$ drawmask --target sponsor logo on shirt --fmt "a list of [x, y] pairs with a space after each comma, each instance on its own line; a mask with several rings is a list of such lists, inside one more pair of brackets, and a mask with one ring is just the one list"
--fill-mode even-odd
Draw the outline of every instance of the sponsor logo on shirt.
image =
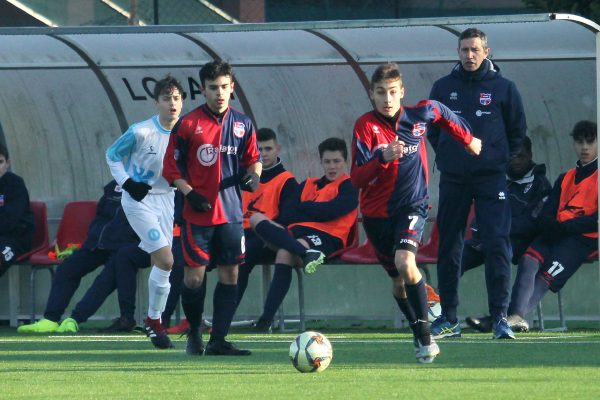
[[234, 122], [233, 127], [233, 132], [236, 137], [241, 138], [245, 135], [245, 127], [244, 123], [240, 122]]
[[416, 145], [405, 145], [403, 148], [403, 155], [407, 155], [412, 154], [417, 152], [419, 147], [418, 144], [414, 144]]
[[479, 100], [481, 105], [482, 105], [486, 106], [490, 104], [492, 100], [491, 95], [491, 93], [480, 93], [480, 98]]
[[203, 133], [203, 129], [201, 125], [197, 125], [195, 130], [194, 133], [195, 135], [199, 135]]
[[477, 110], [475, 113], [476, 116], [479, 117], [480, 117], [485, 114], [485, 115], [489, 115], [492, 113], [488, 111]]
[[374, 133], [376, 134], [380, 134], [381, 132], [378, 126], [377, 125], [373, 125], [373, 127], [372, 128]]
[[449, 98], [451, 100], [457, 100], [458, 98], [458, 93], [456, 92], [451, 92]]
[[237, 147], [233, 146], [229, 146], [221, 145], [218, 147], [216, 147], [211, 144], [205, 144], [198, 147], [197, 154], [197, 158], [202, 166], [210, 166], [214, 164], [217, 160], [219, 153], [224, 153], [228, 155], [237, 155]]

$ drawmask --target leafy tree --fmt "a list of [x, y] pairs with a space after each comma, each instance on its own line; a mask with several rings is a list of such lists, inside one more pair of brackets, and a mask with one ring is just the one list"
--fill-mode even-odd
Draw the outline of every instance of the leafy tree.
[[548, 12], [565, 13], [579, 15], [595, 21], [596, 23], [600, 23], [600, 0], [522, 0], [527, 6]]

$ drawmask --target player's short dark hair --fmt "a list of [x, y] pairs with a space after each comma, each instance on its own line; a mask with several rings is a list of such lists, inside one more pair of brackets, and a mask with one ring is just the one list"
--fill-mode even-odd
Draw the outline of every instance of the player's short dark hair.
[[596, 140], [597, 136], [597, 123], [587, 120], [583, 120], [576, 123], [571, 133], [574, 140], [579, 140], [584, 139], [588, 142], [592, 142]]
[[277, 143], [277, 136], [275, 132], [272, 129], [268, 128], [260, 128], [259, 130], [258, 128], [256, 135], [257, 141], [264, 142], [264, 141], [273, 140]]
[[370, 83], [372, 90], [377, 83], [382, 81], [389, 80], [400, 80], [400, 86], [402, 86], [402, 74], [399, 67], [396, 63], [386, 63], [378, 66], [372, 75]]
[[233, 80], [234, 76], [232, 67], [229, 63], [218, 60], [214, 60], [216, 61], [209, 62], [203, 65], [199, 73], [200, 80], [202, 87], [205, 87], [205, 80], [215, 80], [221, 76], [229, 76]]
[[0, 156], [4, 156], [5, 159], [8, 160], [10, 159], [8, 150], [6, 146], [2, 143], [0, 143]]
[[154, 87], [153, 96], [157, 102], [162, 94], [171, 94], [175, 88], [178, 90], [181, 96], [183, 96], [183, 88], [180, 82], [169, 74], [166, 77], [158, 81]]
[[530, 154], [532, 153], [532, 143], [531, 139], [527, 136], [525, 136], [521, 144], [521, 148], [523, 151], [523, 149]]
[[459, 49], [460, 47], [460, 42], [465, 39], [476, 38], [480, 38], [482, 43], [483, 48], [485, 49], [488, 47], [487, 44], [487, 38], [486, 34], [482, 31], [476, 28], [468, 28], [461, 33], [458, 39]]
[[344, 159], [347, 160], [348, 154], [346, 142], [342, 138], [332, 137], [327, 139], [320, 143], [318, 147], [319, 153], [320, 158], [322, 158], [325, 151], [340, 151]]

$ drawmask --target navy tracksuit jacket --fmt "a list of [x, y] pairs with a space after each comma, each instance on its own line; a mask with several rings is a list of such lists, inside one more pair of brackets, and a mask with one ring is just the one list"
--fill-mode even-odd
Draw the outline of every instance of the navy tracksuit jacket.
[[437, 219], [440, 233], [440, 243], [438, 257], [438, 283], [443, 314], [451, 320], [455, 318], [458, 304], [458, 284], [466, 220], [473, 200], [481, 237], [486, 253], [486, 282], [490, 312], [493, 317], [506, 314], [510, 292], [511, 266], [510, 262], [512, 255], [509, 237], [511, 218], [510, 204], [507, 191], [505, 174], [510, 156], [516, 154], [526, 133], [526, 121], [520, 95], [514, 83], [502, 77], [498, 67], [490, 60], [485, 59], [478, 71], [466, 72], [459, 63], [453, 69], [451, 73], [435, 82], [431, 90], [430, 99], [442, 102], [457, 114], [469, 122], [472, 133], [484, 142], [480, 156], [470, 156], [463, 147], [446, 135], [442, 135], [436, 126], [429, 126], [428, 138], [436, 154], [436, 166], [441, 173], [439, 193], [439, 207]]

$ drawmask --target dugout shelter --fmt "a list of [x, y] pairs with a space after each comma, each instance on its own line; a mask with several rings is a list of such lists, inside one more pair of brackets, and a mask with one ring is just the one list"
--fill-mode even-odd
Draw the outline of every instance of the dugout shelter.
[[[506, 77], [516, 82], [523, 98], [536, 161], [546, 163], [551, 182], [561, 172], [572, 167], [575, 160], [568, 134], [575, 123], [582, 119], [598, 120], [598, 89], [599, 25], [583, 18], [565, 14], [534, 14], [528, 15], [284, 23], [209, 25], [36, 28], [0, 28], [0, 138], [10, 149], [13, 171], [25, 178], [32, 199], [47, 202], [51, 226], [56, 224], [65, 202], [97, 199], [110, 175], [104, 156], [105, 149], [132, 123], [148, 118], [156, 111], [150, 95], [155, 81], [170, 73], [182, 82], [185, 90], [184, 113], [204, 102], [199, 87], [198, 66], [214, 59], [224, 59], [234, 66], [236, 85], [234, 106], [250, 116], [258, 127], [271, 127], [279, 134], [286, 166], [300, 179], [320, 173], [316, 146], [324, 137], [339, 136], [350, 142], [354, 120], [372, 107], [368, 95], [368, 78], [379, 63], [397, 61], [403, 72], [406, 89], [405, 104], [411, 105], [427, 97], [433, 81], [448, 73], [457, 60], [457, 37], [461, 31], [474, 25], [487, 33], [493, 57]], [[436, 206], [438, 173], [434, 171], [433, 152], [429, 151], [430, 191], [434, 214]], [[579, 312], [598, 316], [598, 300]], [[597, 277], [588, 292], [597, 292]]]

